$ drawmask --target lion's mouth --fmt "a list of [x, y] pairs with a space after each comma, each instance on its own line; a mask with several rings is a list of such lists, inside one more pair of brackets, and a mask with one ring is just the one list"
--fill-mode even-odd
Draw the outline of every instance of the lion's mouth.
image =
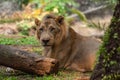
[[42, 45], [45, 47], [50, 47], [52, 45]]

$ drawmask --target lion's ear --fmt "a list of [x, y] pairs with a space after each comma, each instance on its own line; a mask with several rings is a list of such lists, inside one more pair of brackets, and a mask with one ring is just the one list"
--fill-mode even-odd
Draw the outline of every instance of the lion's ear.
[[35, 22], [36, 26], [39, 26], [41, 24], [40, 19], [39, 21], [36, 17]]
[[56, 19], [59, 24], [63, 24], [64, 22], [64, 17], [62, 16], [58, 16], [57, 19]]

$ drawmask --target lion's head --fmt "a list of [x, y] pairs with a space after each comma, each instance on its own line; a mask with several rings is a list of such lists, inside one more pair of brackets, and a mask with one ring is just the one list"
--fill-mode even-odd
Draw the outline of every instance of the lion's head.
[[42, 21], [41, 21], [37, 19], [35, 19], [35, 23], [37, 27], [36, 30], [37, 28], [37, 37], [40, 42], [41, 42], [42, 46], [47, 47], [52, 47], [56, 45], [60, 44], [67, 35], [67, 33], [66, 35], [67, 30], [65, 26], [64, 17], [62, 16], [56, 16], [52, 14], [47, 14], [47, 15], [43, 17]]

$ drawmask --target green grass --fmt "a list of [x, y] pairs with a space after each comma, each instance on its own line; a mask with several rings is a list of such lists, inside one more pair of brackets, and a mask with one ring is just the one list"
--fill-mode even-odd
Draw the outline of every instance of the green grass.
[[0, 80], [75, 80], [76, 78], [80, 78], [82, 76], [90, 76], [90, 73], [83, 73], [74, 71], [66, 70], [58, 70], [60, 71], [56, 74], [52, 74], [43, 76], [29, 75], [31, 74], [21, 73], [23, 74], [19, 73], [12, 73], [6, 74], [5, 69], [6, 71], [6, 67], [0, 67]]
[[[60, 71], [56, 74], [54, 74], [42, 76], [31, 75], [27, 74], [21, 75], [15, 75], [17, 76], [13, 75], [8, 75], [10, 76], [6, 75], [0, 74], [0, 80], [75, 80], [77, 78], [81, 78], [79, 77], [83, 75], [83, 73], [71, 71]], [[89, 73], [84, 73], [84, 75], [88, 76], [91, 74]]]
[[0, 80], [18, 80], [17, 77], [4, 77], [0, 76]]
[[35, 37], [30, 37], [32, 36], [18, 38], [12, 37], [5, 37], [4, 35], [0, 35], [0, 44], [7, 45], [37, 45], [35, 46], [39, 45], [38, 39], [37, 41]]
[[0, 19], [0, 24], [9, 23], [11, 23], [22, 20], [18, 18], [15, 19]]

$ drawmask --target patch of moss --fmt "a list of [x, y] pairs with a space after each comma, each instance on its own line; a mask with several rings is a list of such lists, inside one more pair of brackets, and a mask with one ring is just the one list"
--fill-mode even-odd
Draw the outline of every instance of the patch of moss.
[[114, 33], [113, 38], [116, 38], [114, 39], [118, 38], [118, 33]]
[[120, 80], [120, 75], [118, 74], [110, 74], [108, 75], [103, 77], [102, 80]]
[[117, 48], [118, 53], [120, 53], [120, 47]]

